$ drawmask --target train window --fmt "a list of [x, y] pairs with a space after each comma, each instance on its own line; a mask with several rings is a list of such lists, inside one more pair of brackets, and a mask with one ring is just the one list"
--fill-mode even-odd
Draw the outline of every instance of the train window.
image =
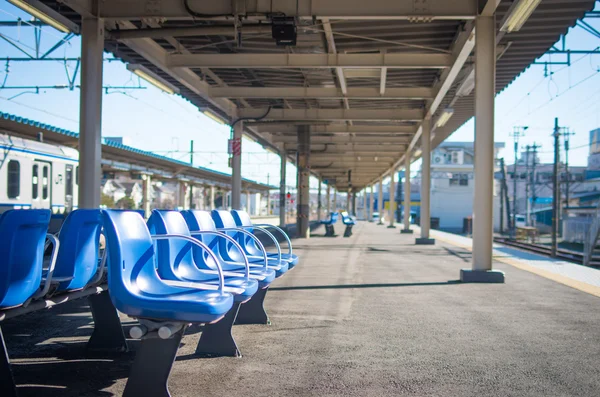
[[48, 176], [49, 167], [47, 166], [43, 166], [42, 171], [42, 199], [45, 199], [44, 200], [48, 199], [49, 193], [49, 183]]
[[20, 194], [20, 163], [15, 160], [9, 160], [7, 168], [8, 175], [7, 182], [7, 194], [8, 198], [13, 198], [11, 199], [17, 198]]
[[72, 196], [73, 192], [73, 168], [70, 164], [66, 166], [66, 170], [65, 183], [66, 183], [65, 190], [65, 194], [68, 196]]
[[35, 164], [32, 169], [32, 199], [37, 199], [39, 194], [38, 190], [39, 180], [39, 165]]

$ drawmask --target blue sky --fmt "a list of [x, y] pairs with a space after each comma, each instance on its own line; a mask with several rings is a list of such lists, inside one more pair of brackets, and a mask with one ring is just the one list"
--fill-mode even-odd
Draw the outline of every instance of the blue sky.
[[[572, 67], [549, 66], [545, 77], [544, 66], [533, 65], [496, 98], [496, 142], [507, 142], [507, 150], [500, 154], [511, 164], [514, 160], [510, 133], [514, 126], [529, 126], [525, 137], [520, 140], [521, 145], [537, 143], [542, 145], [540, 155], [542, 162], [553, 161], [551, 132], [557, 116], [561, 125], [576, 133], [571, 138], [570, 164], [585, 165], [587, 161], [589, 131], [600, 127], [600, 55], [574, 56]], [[102, 124], [103, 136], [124, 136], [132, 146], [185, 160], [189, 159], [190, 140], [195, 140], [194, 164], [229, 173], [226, 153], [230, 127], [218, 124], [205, 116], [183, 98], [164, 93], [131, 74], [121, 62], [105, 62], [104, 86], [144, 86], [144, 90], [111, 89], [104, 95]], [[79, 125], [79, 90], [43, 90], [38, 94], [21, 90], [0, 89], [0, 110], [76, 131]], [[33, 85], [68, 85], [67, 69], [72, 77], [75, 62], [48, 62], [11, 62], [6, 71], [6, 64], [0, 64], [0, 84], [3, 80], [6, 86]], [[279, 181], [279, 156], [268, 152], [255, 143], [245, 139], [243, 146], [243, 177], [277, 185]], [[567, 36], [567, 45], [572, 49], [593, 49], [600, 46], [600, 40], [579, 28], [573, 28]], [[34, 53], [33, 27], [11, 28], [3, 27], [0, 32]], [[55, 57], [78, 57], [80, 52], [79, 37], [74, 37], [54, 53]], [[64, 37], [61, 33], [46, 26], [42, 30], [41, 45], [42, 53]], [[29, 21], [29, 16], [6, 2], [0, 2], [0, 20], [16, 20], [17, 16]], [[473, 141], [473, 123], [471, 119], [448, 139], [454, 141]], [[0, 43], [0, 55], [13, 57], [24, 55], [2, 39]], [[287, 183], [291, 187], [296, 185], [295, 168], [288, 163]], [[587, 21], [600, 30], [600, 19]]]

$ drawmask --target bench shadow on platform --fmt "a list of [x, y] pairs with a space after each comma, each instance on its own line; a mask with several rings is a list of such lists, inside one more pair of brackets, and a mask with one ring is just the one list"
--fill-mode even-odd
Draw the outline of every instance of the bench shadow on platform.
[[[128, 377], [139, 341], [128, 339], [129, 353], [105, 353], [101, 354], [91, 353], [86, 349], [88, 340], [93, 330], [93, 320], [86, 300], [78, 300], [50, 310], [35, 312], [3, 323], [4, 336], [6, 340], [19, 397], [28, 396], [112, 396], [113, 394], [102, 390], [113, 385], [120, 379]], [[131, 325], [124, 321], [124, 331], [127, 335]], [[54, 327], [39, 327], [43, 323], [52, 323]]]
[[270, 288], [270, 291], [306, 290], [338, 289], [351, 289], [374, 288], [384, 288], [407, 287], [430, 286], [438, 286], [460, 284], [460, 280], [449, 280], [442, 282], [426, 282], [404, 283], [385, 283], [363, 284], [350, 284], [328, 285], [300, 286], [274, 287]]

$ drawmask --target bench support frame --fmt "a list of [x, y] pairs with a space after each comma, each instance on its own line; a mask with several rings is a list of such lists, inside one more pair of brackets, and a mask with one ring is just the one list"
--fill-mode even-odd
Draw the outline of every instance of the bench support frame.
[[150, 332], [142, 339], [140, 347], [137, 349], [135, 359], [122, 397], [152, 396], [161, 397], [171, 397], [168, 388], [168, 379], [180, 345], [181, 340], [188, 325], [184, 325], [168, 339], [161, 339], [156, 331]]
[[263, 324], [270, 325], [271, 323], [264, 307], [264, 303], [268, 289], [269, 288], [259, 289], [248, 302], [241, 306], [236, 320], [234, 324]]
[[354, 225], [346, 225], [345, 231], [344, 233], [344, 237], [348, 237], [352, 236], [352, 229]]
[[12, 373], [8, 352], [3, 336], [2, 331], [0, 325], [0, 349], [1, 347], [0, 356], [0, 395], [8, 397], [17, 397], [15, 384], [14, 379]]
[[94, 329], [87, 346], [88, 350], [95, 351], [103, 351], [126, 352], [128, 348], [123, 330], [118, 313], [111, 300], [108, 291], [104, 291], [99, 294], [89, 296], [89, 301], [94, 323]]
[[215, 323], [207, 324], [203, 327], [201, 336], [196, 349], [196, 355], [203, 357], [221, 357], [225, 356], [232, 357], [241, 357], [241, 353], [237, 346], [232, 334], [232, 328], [238, 314], [240, 303], [234, 303], [233, 306], [222, 319]]

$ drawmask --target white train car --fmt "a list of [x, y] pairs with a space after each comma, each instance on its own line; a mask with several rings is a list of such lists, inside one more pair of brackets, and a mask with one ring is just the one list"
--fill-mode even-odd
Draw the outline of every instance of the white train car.
[[53, 214], [65, 214], [77, 207], [78, 199], [78, 150], [69, 147], [51, 144], [0, 134], [0, 213], [10, 209], [46, 208], [52, 210]]

